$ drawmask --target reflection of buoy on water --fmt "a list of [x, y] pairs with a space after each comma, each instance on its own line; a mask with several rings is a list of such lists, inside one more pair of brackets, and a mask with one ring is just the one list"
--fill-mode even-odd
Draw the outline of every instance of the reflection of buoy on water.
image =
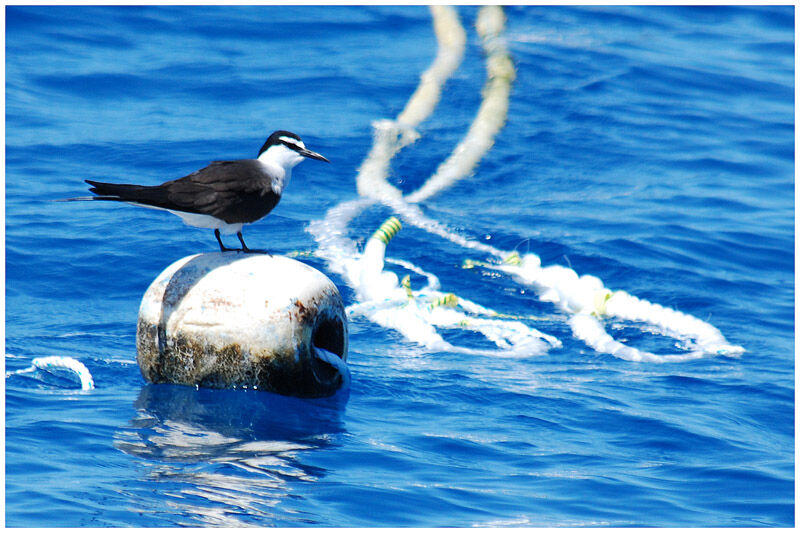
[[212, 253], [186, 257], [172, 264], [150, 285], [141, 302], [137, 331], [137, 360], [144, 378], [151, 383], [170, 383], [215, 388], [255, 388], [293, 396], [310, 397], [329, 396], [350, 381], [346, 363], [348, 340], [346, 315], [338, 289], [325, 275], [305, 264], [283, 256], [249, 255], [226, 253]]

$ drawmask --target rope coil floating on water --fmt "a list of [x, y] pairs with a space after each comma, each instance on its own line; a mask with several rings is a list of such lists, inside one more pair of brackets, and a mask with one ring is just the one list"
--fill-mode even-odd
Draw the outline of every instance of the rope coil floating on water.
[[[410, 275], [406, 275], [401, 282], [395, 273], [383, 270], [386, 262], [385, 254], [387, 245], [402, 227], [397, 217], [389, 217], [372, 235], [365, 246], [364, 251], [345, 272], [345, 278], [356, 290], [360, 302], [347, 307], [348, 316], [363, 316], [380, 325], [397, 330], [408, 339], [431, 349], [466, 353], [499, 355], [508, 354], [525, 356], [542, 353], [552, 347], [560, 346], [560, 341], [516, 320], [508, 320], [498, 313], [450, 293], [444, 293], [435, 289], [432, 280], [425, 288], [415, 291], [411, 288]], [[446, 341], [436, 332], [436, 327], [452, 329], [468, 329], [481, 334], [496, 345], [501, 351], [486, 349], [472, 349], [453, 345]]]
[[508, 111], [511, 85], [515, 77], [515, 70], [502, 37], [505, 24], [505, 17], [502, 9], [497, 6], [488, 6], [480, 9], [476, 23], [476, 28], [486, 55], [487, 80], [482, 91], [483, 98], [477, 113], [467, 133], [445, 161], [441, 163], [434, 174], [416, 191], [405, 197], [405, 202], [416, 203], [428, 199], [470, 173], [494, 143], [494, 138], [505, 123]]
[[[386, 245], [399, 229], [399, 220], [392, 234], [382, 232], [383, 239], [369, 239], [361, 258], [352, 242], [345, 238], [347, 223], [362, 210], [378, 201], [390, 207], [406, 222], [469, 249], [487, 253], [498, 258], [501, 264], [465, 259], [464, 268], [481, 267], [506, 272], [518, 283], [534, 286], [541, 301], [550, 302], [568, 315], [568, 322], [575, 336], [597, 351], [627, 360], [660, 362], [679, 361], [712, 355], [736, 356], [745, 350], [740, 346], [730, 345], [716, 328], [692, 316], [639, 299], [624, 292], [608, 290], [599, 278], [589, 275], [580, 276], [571, 269], [557, 265], [542, 267], [538, 255], [503, 251], [481, 242], [461, 236], [426, 216], [414, 202], [425, 200], [468, 175], [494, 142], [494, 137], [505, 122], [514, 68], [502, 38], [505, 18], [499, 6], [486, 6], [480, 10], [476, 24], [487, 58], [487, 79], [480, 108], [467, 134], [451, 155], [419, 189], [404, 198], [401, 191], [387, 182], [389, 161], [402, 148], [420, 137], [413, 128], [430, 113], [438, 100], [442, 85], [458, 65], [464, 48], [458, 39], [448, 37], [464, 32], [452, 7], [431, 8], [439, 49], [436, 61], [422, 77], [423, 81], [401, 114], [408, 122], [386, 120], [376, 122], [373, 148], [359, 170], [357, 178], [358, 191], [362, 198], [340, 204], [328, 212], [324, 220], [312, 223], [309, 229], [320, 245], [319, 254], [356, 286], [361, 303], [351, 307], [356, 311], [376, 305], [380, 291], [364, 291], [370, 284], [369, 277], [383, 280], [385, 297], [395, 288], [405, 292], [405, 308], [411, 307], [410, 279], [401, 289], [393, 272], [382, 272]], [[651, 324], [662, 334], [686, 343], [688, 350], [680, 354], [658, 355], [624, 345], [606, 332], [600, 320], [607, 317]], [[411, 327], [397, 327], [408, 339], [416, 338]], [[397, 322], [387, 315], [377, 321], [390, 327]], [[383, 304], [379, 313], [391, 313], [394, 306]], [[429, 333], [432, 319], [417, 326]], [[462, 319], [458, 325], [477, 324], [476, 320]], [[353, 282], [355, 272], [371, 273]], [[449, 311], [440, 304], [427, 310]], [[486, 311], [492, 317], [512, 317], [494, 312]], [[458, 304], [468, 306], [468, 301], [458, 298]], [[434, 84], [423, 90], [422, 84]], [[437, 76], [427, 75], [435, 69]]]
[[[568, 320], [574, 335], [597, 351], [632, 361], [673, 362], [699, 358], [710, 355], [735, 356], [744, 352], [744, 347], [729, 344], [718, 329], [693, 316], [640, 299], [623, 291], [612, 291], [604, 287], [600, 279], [590, 275], [579, 276], [574, 270], [557, 265], [542, 268], [540, 258], [533, 253], [515, 259], [512, 253], [503, 264], [480, 263], [483, 267], [508, 272], [517, 282], [535, 287], [541, 300], [551, 302], [572, 316]], [[681, 354], [659, 355], [629, 347], [612, 338], [598, 320], [605, 317], [649, 324], [655, 327], [660, 334], [688, 343], [688, 351]], [[471, 263], [470, 268], [478, 263]]]
[[373, 122], [374, 133], [372, 149], [360, 167], [356, 180], [358, 193], [362, 196], [384, 201], [402, 198], [402, 192], [387, 182], [384, 177], [388, 172], [389, 162], [393, 156], [403, 148], [419, 139], [420, 135], [414, 129], [432, 113], [440, 98], [442, 87], [447, 80], [459, 66], [463, 57], [466, 40], [466, 33], [459, 20], [457, 12], [451, 6], [431, 6], [430, 10], [434, 21], [434, 30], [438, 45], [436, 57], [428, 69], [421, 75], [419, 85], [408, 101], [405, 107], [395, 120], [386, 119]]
[[48, 372], [48, 373], [73, 380], [77, 379], [82, 390], [89, 390], [94, 389], [94, 382], [91, 374], [86, 366], [82, 363], [74, 358], [62, 356], [47, 356], [33, 359], [30, 367], [12, 372], [7, 372], [6, 377], [13, 375], [32, 373], [38, 370]]

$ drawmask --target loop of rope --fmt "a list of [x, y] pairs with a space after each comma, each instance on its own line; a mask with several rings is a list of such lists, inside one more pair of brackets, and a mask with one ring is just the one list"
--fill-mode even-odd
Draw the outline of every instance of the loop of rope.
[[[403, 221], [469, 249], [489, 254], [501, 260], [499, 264], [465, 259], [464, 268], [481, 267], [505, 272], [519, 283], [535, 287], [541, 301], [553, 303], [568, 316], [567, 320], [575, 336], [597, 351], [628, 360], [658, 362], [679, 361], [712, 355], [736, 356], [745, 350], [740, 346], [730, 345], [716, 328], [692, 316], [639, 299], [624, 292], [607, 290], [599, 278], [589, 275], [580, 276], [572, 269], [556, 265], [542, 267], [540, 258], [533, 253], [521, 256], [460, 235], [425, 215], [416, 203], [429, 198], [470, 174], [478, 162], [494, 143], [494, 138], [506, 120], [511, 84], [515, 78], [514, 68], [502, 37], [506, 17], [499, 6], [486, 6], [480, 10], [476, 25], [486, 54], [487, 74], [482, 103], [465, 137], [431, 177], [415, 192], [403, 197], [402, 192], [388, 182], [389, 160], [401, 149], [421, 137], [414, 128], [430, 114], [439, 100], [443, 84], [457, 67], [463, 55], [464, 33], [454, 9], [446, 6], [431, 8], [439, 48], [435, 62], [422, 76], [420, 85], [397, 120], [376, 121], [373, 148], [361, 166], [356, 181], [361, 198], [341, 204], [328, 212], [324, 220], [312, 222], [309, 229], [319, 244], [319, 254], [355, 288], [361, 303], [351, 306], [351, 312], [362, 312], [380, 324], [397, 329], [408, 338], [436, 340], [422, 344], [441, 347], [447, 345], [435, 331], [433, 324], [446, 327], [470, 324], [485, 329], [484, 319], [464, 318], [455, 323], [439, 322], [432, 316], [417, 315], [407, 320], [400, 319], [393, 299], [404, 302], [402, 309], [416, 308], [420, 295], [412, 291], [408, 282], [401, 286], [395, 273], [383, 271], [386, 245], [402, 226], [394, 216], [377, 231], [378, 238], [368, 240], [363, 254], [359, 254], [354, 243], [345, 237], [348, 223], [362, 210], [378, 201], [393, 209]], [[606, 317], [651, 324], [663, 335], [672, 337], [684, 344], [686, 351], [676, 354], [658, 355], [627, 346], [611, 337], [599, 321]], [[439, 302], [426, 310], [443, 316], [452, 309], [442, 304], [456, 301], [466, 309], [472, 304], [453, 295], [438, 293]], [[507, 337], [501, 338], [485, 332], [499, 346], [511, 346]], [[486, 310], [489, 316], [518, 318]], [[546, 338], [537, 331], [538, 339]]]
[[16, 371], [7, 373], [6, 378], [10, 376], [35, 372], [39, 370], [78, 381], [82, 390], [89, 390], [94, 389], [94, 382], [91, 374], [85, 365], [74, 358], [62, 356], [49, 356], [45, 357], [34, 358], [30, 367]]

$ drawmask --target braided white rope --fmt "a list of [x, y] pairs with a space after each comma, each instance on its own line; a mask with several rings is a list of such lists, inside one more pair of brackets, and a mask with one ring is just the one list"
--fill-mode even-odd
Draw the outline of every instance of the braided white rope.
[[[460, 235], [425, 215], [414, 203], [427, 199], [467, 176], [492, 145], [496, 134], [505, 123], [514, 68], [502, 38], [506, 18], [499, 6], [486, 6], [480, 11], [476, 25], [487, 56], [487, 82], [484, 87], [482, 104], [467, 134], [451, 155], [417, 191], [405, 196], [387, 181], [390, 158], [420, 136], [413, 128], [428, 116], [439, 99], [442, 85], [457, 67], [463, 53], [463, 31], [452, 8], [431, 8], [439, 49], [436, 60], [422, 77], [422, 82], [396, 121], [386, 120], [376, 122], [373, 148], [359, 170], [357, 181], [360, 199], [344, 203], [329, 211], [324, 220], [311, 225], [309, 229], [320, 245], [319, 255], [329, 260], [332, 268], [344, 274], [363, 303], [352, 307], [351, 312], [364, 312], [372, 305], [374, 321], [396, 329], [410, 339], [429, 339], [424, 345], [444, 347], [432, 324], [447, 325], [431, 316], [398, 319], [396, 306], [388, 304], [404, 292], [393, 273], [383, 272], [385, 245], [369, 243], [361, 257], [353, 244], [345, 236], [348, 222], [374, 201], [380, 201], [390, 207], [405, 221], [466, 248], [487, 253], [501, 259], [504, 263], [482, 265], [511, 274], [517, 282], [535, 287], [541, 300], [551, 302], [570, 315], [568, 321], [575, 336], [597, 351], [627, 360], [658, 362], [680, 361], [713, 355], [735, 356], [745, 350], [740, 346], [730, 345], [716, 328], [692, 316], [642, 300], [621, 291], [613, 292], [605, 288], [600, 279], [589, 275], [580, 276], [571, 269], [555, 265], [542, 268], [539, 257], [531, 253], [521, 258], [514, 252], [506, 252]], [[599, 319], [605, 316], [650, 324], [663, 334], [680, 340], [688, 350], [677, 354], [659, 355], [627, 346], [609, 336]], [[507, 341], [497, 338], [499, 347]]]
[[[359, 303], [349, 306], [347, 310], [349, 316], [361, 315], [382, 326], [396, 330], [409, 340], [434, 350], [488, 355], [525, 356], [541, 354], [552, 348], [562, 345], [559, 340], [515, 320], [482, 317], [500, 317], [499, 313], [470, 301], [432, 288], [439, 280], [429, 278], [428, 288], [414, 292], [409, 286], [402, 287], [395, 272], [383, 270], [386, 262], [385, 253], [387, 245], [400, 229], [400, 222], [392, 216], [369, 239], [361, 256], [345, 274], [345, 280], [356, 289]], [[465, 348], [450, 344], [437, 332], [437, 328], [467, 329], [481, 334], [496, 345], [499, 350]]]
[[[485, 267], [503, 271], [511, 275], [517, 282], [531, 286], [537, 290], [540, 300], [551, 302], [572, 316], [568, 320], [574, 335], [599, 352], [607, 353], [626, 360], [656, 362], [676, 362], [716, 355], [735, 356], [743, 352], [745, 348], [729, 344], [718, 329], [707, 323], [690, 315], [643, 300], [622, 291], [611, 291], [605, 287], [600, 279], [590, 275], [579, 276], [574, 270], [556, 265], [542, 268], [540, 258], [534, 254], [526, 254], [520, 258], [512, 254], [506, 257], [506, 263], [498, 265], [481, 264]], [[660, 334], [673, 337], [686, 344], [688, 351], [676, 354], [658, 355], [627, 346], [615, 340], [607, 333], [598, 319], [604, 317], [615, 317], [623, 320], [646, 323], [654, 326]]]
[[13, 372], [7, 372], [6, 378], [12, 375], [30, 373], [39, 370], [45, 371], [60, 376], [75, 379], [79, 382], [82, 390], [90, 390], [94, 388], [94, 383], [91, 374], [85, 365], [74, 358], [61, 356], [45, 356], [47, 357], [34, 358], [30, 367]]
[[487, 56], [487, 81], [482, 92], [483, 98], [478, 111], [466, 135], [445, 161], [441, 163], [434, 174], [416, 191], [405, 197], [406, 201], [413, 203], [419, 202], [429, 198], [471, 173], [482, 157], [492, 146], [496, 135], [505, 123], [508, 111], [511, 85], [515, 77], [514, 67], [501, 36], [505, 26], [505, 16], [500, 6], [487, 6], [479, 11], [476, 27]]
[[461, 63], [465, 47], [466, 35], [455, 10], [449, 6], [432, 6], [431, 9], [438, 46], [437, 56], [429, 68], [422, 74], [419, 85], [396, 120], [381, 120], [373, 123], [374, 130], [373, 147], [360, 168], [356, 180], [358, 192], [362, 196], [384, 201], [402, 198], [402, 192], [386, 180], [391, 158], [404, 147], [419, 139], [419, 134], [413, 129], [431, 114], [440, 99], [442, 86]]

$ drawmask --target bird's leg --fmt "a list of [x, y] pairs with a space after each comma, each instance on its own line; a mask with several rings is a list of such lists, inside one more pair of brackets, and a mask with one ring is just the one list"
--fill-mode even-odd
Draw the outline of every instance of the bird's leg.
[[214, 232], [216, 238], [219, 244], [221, 252], [232, 251], [243, 251], [239, 249], [234, 249], [225, 247], [222, 242], [219, 229], [215, 229]]
[[242, 245], [241, 251], [245, 253], [260, 253], [264, 254], [271, 255], [268, 251], [259, 249], [251, 249], [247, 247], [244, 241], [243, 236], [241, 231], [237, 232], [237, 236], [240, 241]]

